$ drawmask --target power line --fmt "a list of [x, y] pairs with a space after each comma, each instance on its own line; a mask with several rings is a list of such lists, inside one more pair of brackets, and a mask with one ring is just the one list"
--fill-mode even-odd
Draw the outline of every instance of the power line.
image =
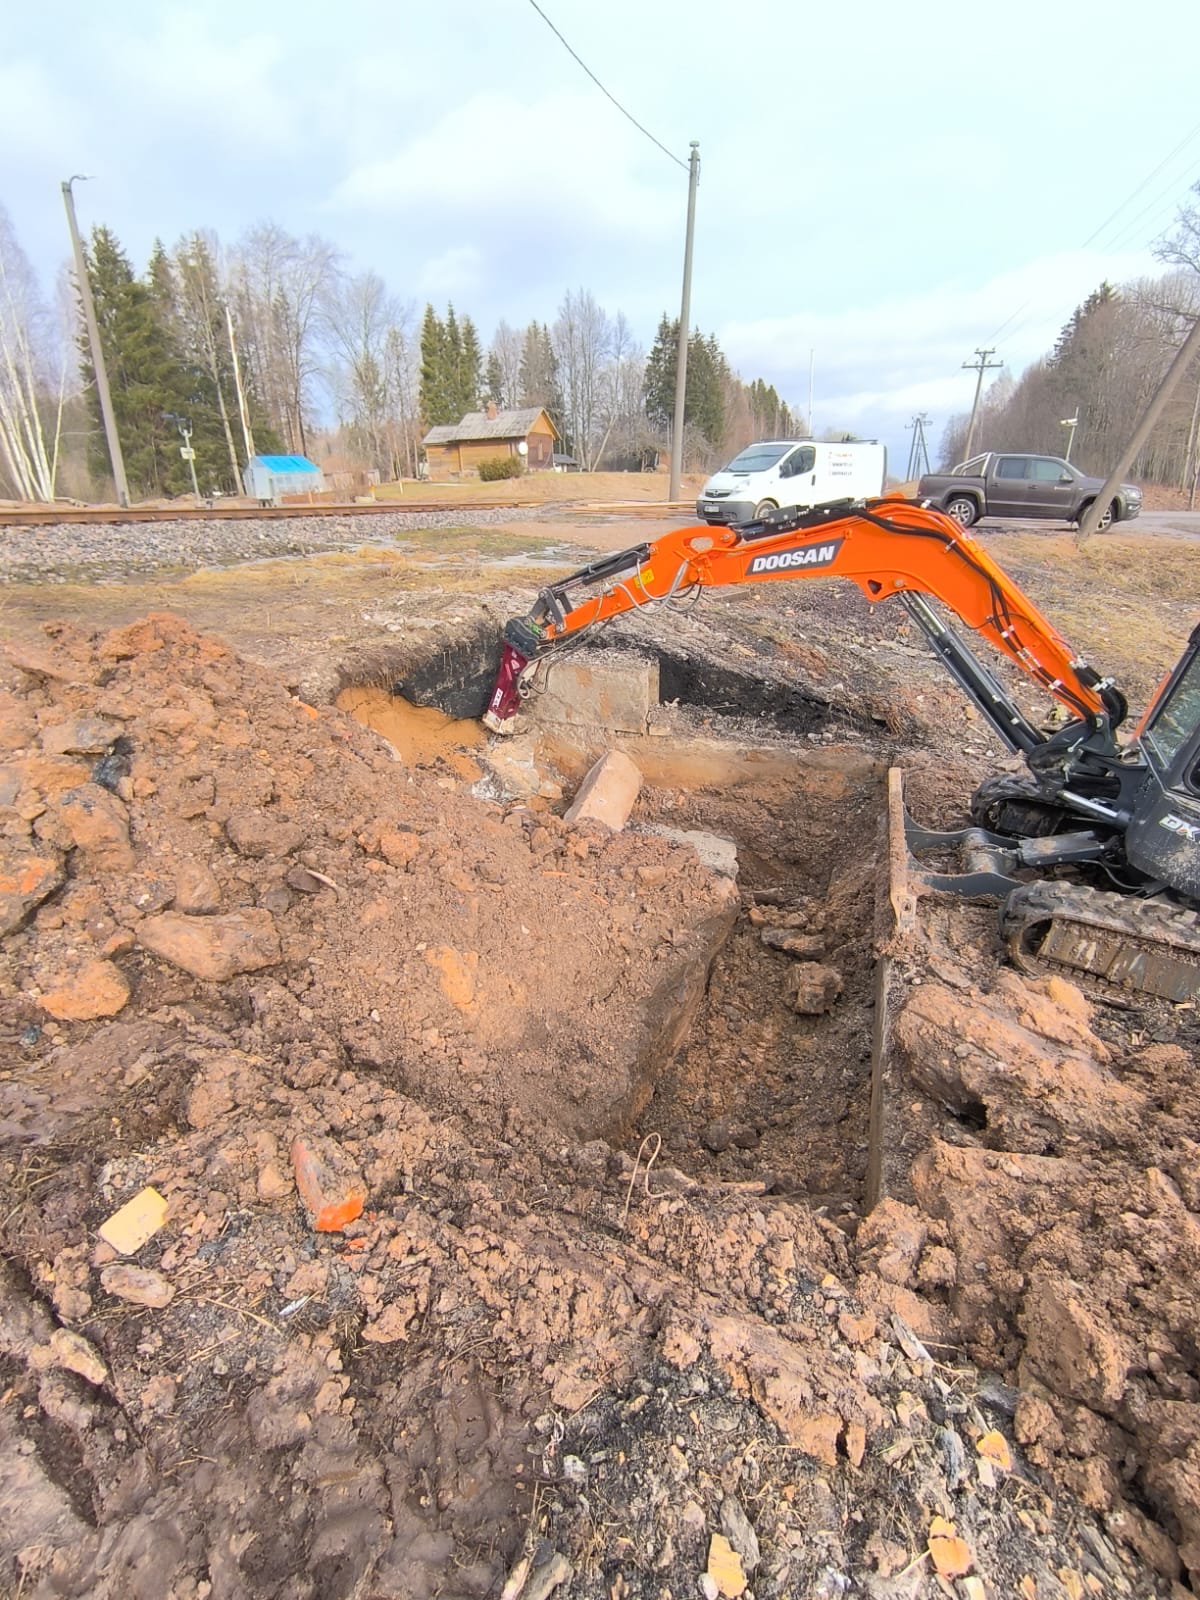
[[689, 170], [688, 164], [675, 155], [626, 109], [605, 86], [571, 46], [560, 31], [542, 9], [536, 0], [530, 0], [531, 5], [586, 74], [617, 109], [664, 154], [684, 170]]
[[1155, 167], [1147, 176], [1101, 225], [1085, 240], [1080, 248], [1087, 248], [1131, 202], [1135, 200], [1176, 155], [1200, 133], [1199, 121], [1170, 152]]
[[[1078, 247], [1083, 250], [1093, 243], [1126, 208], [1143, 193], [1149, 185], [1178, 154], [1200, 134], [1199, 121], [1184, 136], [1119, 205]], [[1033, 304], [1032, 298], [1026, 300], [989, 335], [994, 340]], [[1166, 190], [1160, 191], [1158, 200], [1154, 201], [1133, 219], [1134, 226], [1165, 197], [1169, 191], [1179, 180], [1174, 178]], [[1121, 242], [1128, 237], [1128, 220], [1118, 231], [1117, 241], [1106, 247], [1112, 249], [1121, 248]], [[1018, 332], [1025, 323], [1020, 323], [1013, 333]], [[1192, 168], [1186, 174], [1189, 178], [1196, 169]]]

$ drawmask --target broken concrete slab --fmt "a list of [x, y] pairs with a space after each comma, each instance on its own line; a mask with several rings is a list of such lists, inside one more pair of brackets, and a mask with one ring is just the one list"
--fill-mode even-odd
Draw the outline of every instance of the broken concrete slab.
[[736, 880], [738, 872], [737, 844], [731, 837], [703, 830], [685, 830], [659, 824], [648, 824], [645, 831], [655, 834], [671, 842], [692, 849], [702, 865], [721, 876]]
[[594, 764], [584, 779], [564, 818], [567, 823], [597, 822], [617, 833], [624, 828], [642, 785], [642, 774], [636, 763], [622, 751], [609, 751]]
[[620, 732], [644, 734], [659, 703], [659, 669], [658, 662], [604, 652], [554, 661], [544, 667], [541, 692], [526, 703], [526, 707], [539, 722], [563, 723], [575, 726], [597, 726]]

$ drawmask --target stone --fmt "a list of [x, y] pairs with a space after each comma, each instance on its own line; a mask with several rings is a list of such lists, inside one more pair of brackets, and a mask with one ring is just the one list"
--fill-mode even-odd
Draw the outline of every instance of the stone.
[[16, 930], [38, 906], [61, 887], [66, 878], [62, 860], [57, 854], [19, 849], [6, 852], [0, 863], [0, 938]]
[[409, 865], [418, 855], [420, 848], [420, 837], [414, 832], [386, 826], [379, 834], [379, 852], [390, 865], [400, 867]]
[[58, 974], [49, 988], [43, 989], [38, 1004], [51, 1016], [60, 1021], [87, 1021], [116, 1015], [129, 1002], [130, 987], [121, 971], [110, 960], [98, 959], [87, 962], [72, 972]]
[[824, 936], [804, 933], [795, 929], [775, 927], [763, 929], [760, 934], [761, 943], [768, 948], [777, 949], [800, 960], [811, 962], [818, 961], [825, 952], [825, 941]]
[[5, 644], [4, 651], [11, 664], [29, 675], [64, 682], [75, 681], [79, 675], [78, 664], [57, 655], [45, 647], [34, 643], [13, 641]]
[[218, 912], [221, 906], [221, 892], [219, 883], [211, 869], [205, 863], [198, 861], [189, 861], [182, 864], [175, 876], [174, 908], [179, 912], [190, 915], [209, 915]]
[[110, 1216], [98, 1228], [101, 1239], [122, 1255], [133, 1255], [166, 1223], [167, 1201], [155, 1188], [147, 1186]]
[[0, 750], [7, 751], [19, 750], [33, 741], [37, 733], [37, 725], [28, 702], [21, 696], [0, 689]]
[[642, 774], [634, 761], [623, 752], [614, 750], [607, 753], [596, 762], [586, 775], [565, 815], [566, 823], [597, 822], [617, 833], [623, 829], [631, 813], [642, 783]]
[[156, 1271], [119, 1263], [103, 1268], [100, 1275], [101, 1284], [106, 1293], [130, 1303], [153, 1309], [164, 1309], [173, 1299], [177, 1290], [163, 1274]]
[[306, 831], [302, 826], [256, 811], [241, 811], [230, 815], [225, 824], [225, 832], [235, 849], [243, 856], [254, 859], [273, 859], [289, 855], [304, 843]]
[[55, 1330], [49, 1341], [49, 1356], [53, 1364], [75, 1373], [89, 1383], [98, 1387], [106, 1382], [108, 1375], [105, 1365], [89, 1341], [77, 1333], [61, 1327]]
[[138, 942], [153, 954], [197, 978], [217, 982], [279, 963], [282, 954], [273, 916], [263, 908], [254, 908], [238, 912], [197, 918], [170, 912], [145, 919], [136, 930]]
[[842, 989], [842, 977], [836, 970], [818, 963], [804, 961], [798, 963], [789, 975], [786, 991], [787, 999], [793, 1010], [802, 1015], [819, 1015], [831, 1010]]
[[732, 1134], [729, 1119], [721, 1118], [708, 1123], [701, 1133], [701, 1142], [711, 1153], [720, 1154], [727, 1150], [732, 1142]]
[[739, 1555], [744, 1572], [750, 1576], [761, 1561], [759, 1541], [740, 1501], [734, 1495], [727, 1495], [723, 1501], [720, 1510], [721, 1528], [733, 1549]]
[[135, 864], [135, 852], [129, 838], [129, 818], [125, 805], [117, 796], [96, 783], [87, 783], [62, 795], [59, 804], [59, 816], [68, 830], [74, 846], [83, 852], [91, 869], [103, 872], [128, 872]]
[[877, 1325], [875, 1315], [868, 1309], [860, 1316], [848, 1311], [841, 1312], [837, 1318], [839, 1330], [844, 1338], [850, 1343], [855, 1345], [864, 1344], [875, 1336]]
[[1026, 1339], [1024, 1359], [1045, 1384], [1061, 1396], [1110, 1415], [1116, 1411], [1124, 1394], [1132, 1353], [1101, 1306], [1091, 1303], [1084, 1287], [1052, 1272], [1036, 1272], [1030, 1281], [1019, 1320]]
[[313, 1229], [323, 1232], [339, 1232], [361, 1215], [365, 1201], [365, 1186], [337, 1146], [330, 1140], [298, 1137], [292, 1142], [291, 1157], [297, 1188]]
[[121, 724], [101, 717], [81, 715], [43, 729], [39, 741], [44, 752], [51, 756], [86, 753], [99, 754], [123, 732]]
[[620, 732], [645, 734], [660, 701], [659, 663], [632, 656], [621, 656], [608, 651], [550, 661], [543, 669], [540, 691], [532, 701], [533, 714], [539, 722], [556, 722], [576, 726], [597, 726]]

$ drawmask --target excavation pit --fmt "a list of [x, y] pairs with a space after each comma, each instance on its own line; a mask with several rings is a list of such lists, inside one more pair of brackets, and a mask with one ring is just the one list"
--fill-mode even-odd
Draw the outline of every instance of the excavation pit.
[[[585, 829], [582, 860], [571, 856], [544, 872], [534, 918], [552, 925], [569, 910], [562, 937], [622, 950], [628, 1003], [578, 995], [579, 1026], [555, 1020], [572, 1009], [573, 997], [550, 994], [534, 972], [509, 999], [522, 1028], [521, 1066], [507, 1093], [577, 1139], [603, 1138], [632, 1150], [648, 1135], [660, 1136], [664, 1161], [700, 1178], [806, 1195], [838, 1214], [860, 1209], [867, 1187], [875, 960], [872, 945], [877, 848], [884, 789], [882, 764], [852, 744], [799, 742], [847, 714], [826, 702], [767, 695], [751, 676], [677, 656], [620, 655], [609, 672], [601, 651], [574, 657], [548, 693], [530, 698], [523, 734], [478, 744], [476, 723], [445, 720], [415, 760], [439, 763], [543, 848], [581, 778], [604, 749], [621, 748], [640, 766], [645, 785], [621, 843]], [[441, 686], [481, 658], [473, 639], [394, 679], [454, 711], [463, 705], [461, 682], [446, 696]], [[385, 695], [374, 700], [373, 727], [431, 728], [430, 713]], [[689, 834], [733, 842], [739, 866], [736, 890], [725, 872], [701, 864]], [[628, 886], [607, 900], [593, 891], [615, 871]], [[677, 702], [667, 707], [647, 696], [653, 685]], [[472, 784], [464, 760], [484, 771]], [[580, 697], [559, 714], [571, 687]], [[454, 748], [461, 729], [470, 747]]]

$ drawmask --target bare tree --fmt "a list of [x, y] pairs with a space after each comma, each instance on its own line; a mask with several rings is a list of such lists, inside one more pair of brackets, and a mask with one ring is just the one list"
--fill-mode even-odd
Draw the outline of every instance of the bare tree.
[[487, 367], [489, 381], [495, 380], [494, 400], [502, 408], [515, 408], [520, 404], [521, 388], [521, 363], [524, 335], [502, 320], [497, 325], [490, 348]]
[[404, 470], [411, 477], [417, 477], [417, 453], [419, 442], [419, 403], [418, 390], [419, 354], [416, 341], [417, 307], [413, 300], [399, 308], [385, 340], [385, 370], [390, 414], [393, 420], [393, 437], [394, 475], [399, 477]]
[[312, 400], [312, 386], [321, 366], [322, 311], [338, 275], [339, 256], [334, 246], [315, 234], [299, 241], [273, 223], [261, 223], [249, 232], [239, 245], [234, 273], [235, 299], [243, 335], [243, 345], [271, 419], [292, 450], [307, 451], [306, 420]]
[[332, 276], [323, 293], [321, 307], [322, 328], [333, 357], [333, 390], [347, 420], [354, 424], [374, 468], [392, 476], [395, 458], [389, 431], [388, 358], [388, 336], [396, 321], [396, 307], [382, 279], [370, 270], [351, 278]]
[[[47, 449], [42, 413], [50, 392], [50, 322], [39, 295], [34, 275], [18, 242], [6, 210], [0, 206], [0, 466], [16, 494], [25, 499], [50, 501], [54, 499], [58, 425], [51, 451]], [[63, 387], [60, 382], [58, 413], [61, 421]]]
[[226, 331], [225, 304], [218, 275], [219, 243], [213, 233], [197, 231], [180, 240], [176, 247], [173, 262], [178, 293], [182, 329], [191, 353], [202, 363], [211, 380], [227, 450], [234, 489], [241, 484], [241, 473], [226, 394], [233, 381], [231, 357]]
[[566, 433], [583, 469], [593, 471], [605, 433], [604, 406], [605, 393], [604, 370], [611, 354], [613, 333], [612, 322], [588, 290], [566, 293], [551, 332], [563, 398]]

